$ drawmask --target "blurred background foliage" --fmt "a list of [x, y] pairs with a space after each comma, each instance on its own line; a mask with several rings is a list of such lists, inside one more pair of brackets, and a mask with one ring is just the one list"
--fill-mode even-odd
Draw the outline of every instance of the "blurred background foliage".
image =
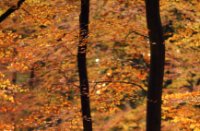
[[[0, 129], [15, 130], [21, 129], [34, 130], [75, 130], [77, 131], [82, 129], [81, 122], [80, 105], [78, 85], [78, 77], [76, 65], [76, 56], [78, 41], [79, 26], [78, 22], [80, 2], [77, 0], [56, 0], [52, 1], [32, 0], [27, 0], [21, 8], [0, 24], [0, 67], [1, 71], [0, 84]], [[90, 33], [87, 55], [87, 60], [90, 85], [90, 93], [94, 130], [122, 131], [145, 130], [145, 118], [146, 94], [141, 88], [147, 91], [148, 76], [150, 56], [148, 38], [147, 34], [144, 2], [139, 0], [91, 0]], [[166, 47], [165, 79], [163, 93], [163, 110], [162, 125], [163, 131], [173, 130], [200, 131], [199, 113], [200, 95], [199, 91], [200, 85], [200, 12], [200, 5], [198, 0], [185, 1], [171, 0], [161, 0], [161, 14]], [[17, 0], [5, 0], [0, 2], [0, 15], [11, 6], [16, 4]], [[34, 78], [30, 78], [31, 70], [34, 69]], [[11, 82], [16, 78], [16, 83]], [[33, 86], [29, 85], [32, 80]]]

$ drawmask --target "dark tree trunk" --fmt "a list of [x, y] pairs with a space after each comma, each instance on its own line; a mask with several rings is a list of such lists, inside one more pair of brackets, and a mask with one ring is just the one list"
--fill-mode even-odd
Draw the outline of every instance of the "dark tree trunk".
[[161, 114], [162, 94], [162, 88], [164, 73], [165, 52], [165, 47], [163, 37], [161, 20], [160, 19], [159, 0], [145, 0], [146, 6], [146, 12], [147, 24], [149, 32], [150, 42], [150, 50], [151, 54], [150, 69], [149, 83], [147, 99], [147, 123], [146, 130], [149, 131], [160, 131], [161, 129]]
[[92, 131], [92, 123], [90, 109], [89, 91], [89, 86], [87, 73], [86, 58], [87, 39], [88, 35], [89, 14], [89, 0], [81, 0], [81, 5], [80, 22], [80, 36], [78, 50], [78, 69], [79, 73], [80, 87], [81, 101], [82, 115], [84, 131]]
[[30, 74], [29, 85], [32, 89], [33, 88], [35, 76], [35, 65], [34, 63], [30, 70]]
[[17, 72], [15, 70], [12, 74], [12, 83], [15, 84], [16, 84], [17, 80]]
[[[12, 83], [15, 84], [17, 83], [17, 71], [13, 71], [12, 74]], [[18, 53], [16, 48], [13, 48], [13, 60], [17, 55]]]

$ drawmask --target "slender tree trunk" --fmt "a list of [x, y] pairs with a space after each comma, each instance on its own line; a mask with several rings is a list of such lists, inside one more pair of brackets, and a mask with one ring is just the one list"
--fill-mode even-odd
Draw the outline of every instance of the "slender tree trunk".
[[149, 131], [160, 131], [161, 129], [161, 114], [162, 94], [162, 88], [164, 73], [165, 52], [165, 47], [163, 37], [161, 19], [160, 21], [159, 1], [160, 0], [145, 0], [146, 6], [146, 12], [147, 24], [149, 32], [150, 42], [150, 46], [151, 58], [149, 83], [147, 99], [147, 123], [146, 130]]
[[79, 73], [80, 87], [81, 101], [82, 115], [84, 131], [92, 131], [92, 123], [90, 109], [89, 91], [89, 86], [87, 72], [86, 57], [87, 41], [88, 33], [89, 15], [89, 0], [81, 0], [81, 5], [80, 22], [80, 36], [78, 50], [78, 69]]
[[16, 84], [17, 80], [17, 72], [15, 70], [12, 74], [12, 83], [15, 84]]
[[34, 63], [30, 70], [30, 74], [29, 85], [32, 89], [33, 88], [35, 76], [35, 65]]
[[[17, 71], [13, 71], [12, 74], [12, 83], [15, 84], [17, 83]], [[13, 48], [13, 60], [17, 55], [18, 53], [16, 48]]]

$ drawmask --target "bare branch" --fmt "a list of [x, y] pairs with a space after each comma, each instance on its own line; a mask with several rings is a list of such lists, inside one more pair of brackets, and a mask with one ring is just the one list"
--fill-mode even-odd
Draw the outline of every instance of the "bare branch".
[[117, 83], [126, 84], [133, 85], [139, 87], [142, 91], [146, 93], [147, 91], [140, 85], [132, 82], [118, 81], [95, 81], [93, 82], [88, 82], [91, 83], [99, 84], [102, 83]]
[[133, 33], [137, 35], [141, 36], [145, 38], [149, 38], [149, 36], [145, 35], [143, 35], [143, 34], [133, 30], [130, 32], [130, 34]]
[[23, 3], [24, 2], [26, 1], [24, 0], [19, 0], [16, 6], [14, 6], [10, 7], [7, 11], [0, 16], [0, 24], [2, 22], [8, 17], [15, 11], [19, 9]]
[[149, 36], [145, 35], [142, 34], [142, 33], [132, 30], [130, 31], [129, 32], [125, 37], [126, 40], [129, 36], [130, 35], [133, 33], [140, 36], [145, 38], [149, 38]]

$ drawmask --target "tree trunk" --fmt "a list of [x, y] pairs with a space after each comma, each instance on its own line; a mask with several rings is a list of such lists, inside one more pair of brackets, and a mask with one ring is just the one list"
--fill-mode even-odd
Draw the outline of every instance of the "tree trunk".
[[[13, 71], [12, 74], [12, 83], [15, 84], [17, 83], [17, 71]], [[17, 55], [18, 53], [16, 48], [13, 48], [13, 61], [14, 59]]]
[[35, 72], [35, 66], [34, 63], [30, 70], [30, 74], [29, 85], [32, 89], [34, 86]]
[[150, 70], [149, 83], [147, 99], [147, 123], [146, 130], [149, 131], [160, 131], [161, 129], [161, 114], [162, 94], [162, 88], [164, 73], [165, 52], [165, 47], [163, 37], [161, 20], [160, 19], [159, 0], [145, 0], [146, 6], [146, 14], [148, 30], [149, 30], [150, 46], [151, 57], [150, 66]]
[[12, 83], [15, 84], [17, 83], [17, 72], [15, 70], [12, 74]]
[[84, 131], [92, 131], [92, 123], [90, 109], [89, 91], [89, 86], [87, 72], [86, 57], [87, 41], [88, 33], [89, 15], [89, 0], [81, 0], [81, 5], [80, 22], [80, 36], [78, 50], [78, 66], [80, 85], [81, 103], [82, 113], [83, 125]]

